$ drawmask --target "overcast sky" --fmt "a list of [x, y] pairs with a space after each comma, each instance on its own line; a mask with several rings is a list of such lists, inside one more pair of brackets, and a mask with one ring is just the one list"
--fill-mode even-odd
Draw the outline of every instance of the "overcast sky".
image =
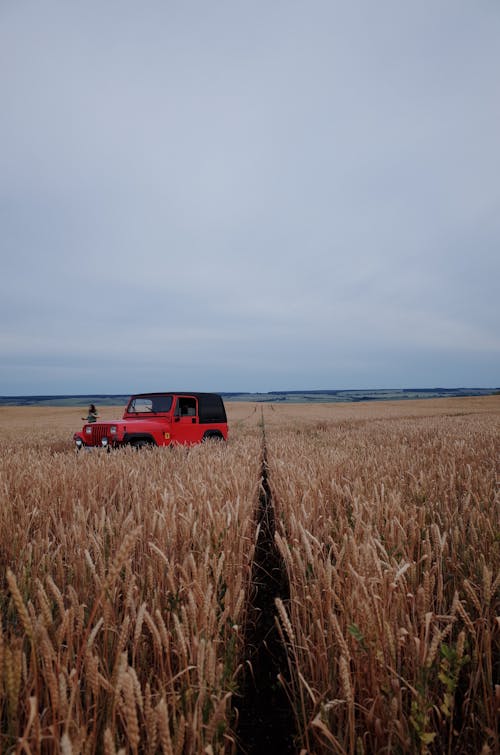
[[0, 394], [123, 392], [177, 389], [260, 391], [290, 389], [462, 386], [500, 385], [500, 3], [496, 0], [367, 0], [339, 2], [332, 0], [216, 0], [125, 2], [0, 0]]

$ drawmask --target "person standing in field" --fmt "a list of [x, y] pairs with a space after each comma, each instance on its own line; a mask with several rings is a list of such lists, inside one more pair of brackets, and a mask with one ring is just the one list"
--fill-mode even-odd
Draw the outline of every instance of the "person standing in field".
[[88, 414], [86, 418], [85, 417], [81, 418], [86, 421], [88, 422], [86, 423], [94, 423], [98, 420], [97, 419], [99, 416], [97, 412], [97, 410], [94, 404], [91, 404], [89, 407]]

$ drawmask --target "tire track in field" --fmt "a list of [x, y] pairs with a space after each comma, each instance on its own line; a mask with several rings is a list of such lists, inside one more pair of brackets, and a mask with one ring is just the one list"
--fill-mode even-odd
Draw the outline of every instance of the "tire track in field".
[[289, 677], [286, 653], [277, 630], [275, 618], [276, 614], [275, 599], [289, 600], [289, 584], [285, 566], [274, 540], [275, 528], [275, 515], [268, 475], [268, 466], [264, 424], [262, 419], [263, 440], [262, 445], [261, 489], [257, 511], [258, 536], [253, 564], [245, 634], [245, 673], [242, 696], [235, 704], [239, 711], [238, 733], [239, 753], [245, 755], [285, 754], [294, 752], [293, 739], [295, 728], [292, 710], [283, 687], [278, 680], [278, 673], [287, 681]]

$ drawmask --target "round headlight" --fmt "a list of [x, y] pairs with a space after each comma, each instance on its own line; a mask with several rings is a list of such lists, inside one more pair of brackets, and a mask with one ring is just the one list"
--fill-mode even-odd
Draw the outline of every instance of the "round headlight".
[[85, 431], [85, 432], [87, 435], [91, 435], [92, 433], [92, 427], [90, 426], [86, 426]]
[[113, 425], [111, 425], [110, 428], [110, 433], [112, 434], [116, 434], [117, 432], [117, 426]]

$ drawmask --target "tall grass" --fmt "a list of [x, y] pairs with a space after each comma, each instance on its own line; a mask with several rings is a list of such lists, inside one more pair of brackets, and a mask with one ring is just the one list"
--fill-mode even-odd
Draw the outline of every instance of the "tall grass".
[[500, 524], [496, 469], [499, 446], [498, 421], [494, 418], [458, 417], [357, 423], [303, 425], [292, 429], [267, 432], [271, 485], [280, 524], [277, 539], [289, 573], [291, 597], [286, 616], [283, 606], [277, 606], [282, 638], [287, 648], [291, 679], [287, 688], [295, 712], [302, 747], [308, 752], [498, 752], [499, 674], [499, 572]]
[[227, 445], [212, 444], [192, 449], [82, 453], [30, 447], [3, 448], [0, 476], [0, 563], [2, 582], [0, 593], [0, 751], [83, 753], [106, 752], [227, 752], [234, 749], [230, 699], [237, 688], [247, 588], [254, 545], [253, 514], [258, 496], [259, 470], [258, 439], [250, 437]]
[[[261, 413], [254, 407], [237, 406], [229, 442], [186, 449], [76, 453], [70, 447], [71, 413], [44, 410], [34, 431], [28, 411], [11, 413], [18, 423], [6, 423], [0, 444], [0, 751], [26, 753], [168, 753], [235, 753], [240, 696], [247, 610], [256, 536], [256, 514], [261, 478]], [[498, 718], [500, 699], [500, 517], [498, 487], [499, 416], [491, 400], [480, 403], [411, 402], [385, 407], [264, 407], [269, 478], [276, 518], [276, 540], [289, 576], [291, 601], [276, 600], [275, 618], [287, 654], [289, 673], [281, 676], [295, 714], [298, 749], [310, 753], [485, 753], [499, 751]]]

